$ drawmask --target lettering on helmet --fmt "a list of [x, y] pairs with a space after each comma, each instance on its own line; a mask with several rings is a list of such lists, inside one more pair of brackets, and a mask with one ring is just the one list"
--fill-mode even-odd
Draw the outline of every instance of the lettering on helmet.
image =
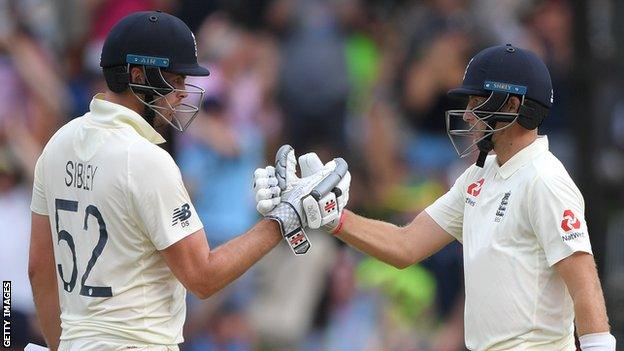
[[169, 67], [169, 59], [167, 58], [155, 57], [138, 55], [128, 54], [126, 57], [126, 62], [131, 64], [160, 67]]
[[499, 82], [489, 81], [484, 81], [484, 88], [485, 90], [502, 92], [523, 95], [525, 95], [527, 91], [527, 87], [525, 86]]

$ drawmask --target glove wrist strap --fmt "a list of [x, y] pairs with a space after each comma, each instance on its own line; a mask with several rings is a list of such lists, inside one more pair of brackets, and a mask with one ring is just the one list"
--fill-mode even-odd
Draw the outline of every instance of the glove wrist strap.
[[343, 211], [341, 214], [338, 225], [331, 231], [332, 236], [333, 235], [338, 235], [342, 229], [344, 222], [346, 213]]
[[274, 220], [278, 222], [282, 234], [292, 251], [297, 255], [301, 255], [306, 253], [310, 247], [310, 244], [307, 236], [302, 226], [301, 220], [298, 213], [290, 203], [286, 202], [281, 202], [266, 218]]

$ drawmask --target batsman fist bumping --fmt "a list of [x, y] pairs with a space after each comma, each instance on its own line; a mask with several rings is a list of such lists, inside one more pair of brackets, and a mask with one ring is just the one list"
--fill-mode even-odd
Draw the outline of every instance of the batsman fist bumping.
[[[575, 350], [575, 326], [582, 350], [615, 351], [615, 339], [610, 333], [604, 300], [591, 249], [587, 224], [584, 217], [584, 199], [560, 161], [549, 151], [547, 137], [538, 135], [537, 129], [548, 113], [553, 97], [549, 73], [543, 62], [533, 53], [510, 45], [487, 48], [477, 54], [468, 64], [462, 86], [450, 91], [451, 95], [466, 97], [467, 107], [463, 110], [447, 111], [447, 132], [462, 157], [478, 150], [478, 162], [463, 173], [448, 192], [423, 211], [409, 224], [403, 227], [362, 217], [345, 210], [343, 225], [335, 234], [338, 238], [364, 252], [399, 268], [403, 268], [423, 260], [454, 240], [463, 243], [465, 279], [465, 343], [470, 350]], [[459, 145], [458, 137], [468, 137], [466, 148]]]
[[[264, 219], [244, 234], [213, 250], [209, 248], [202, 225], [182, 181], [179, 169], [170, 155], [156, 145], [165, 141], [155, 128], [169, 125], [181, 131], [188, 127], [198, 110], [203, 90], [185, 83], [185, 76], [206, 76], [210, 72], [197, 64], [194, 36], [186, 25], [176, 17], [160, 12], [139, 12], [127, 16], [113, 27], [103, 47], [101, 62], [109, 90], [92, 98], [89, 112], [63, 126], [47, 144], [36, 165], [32, 202], [32, 226], [29, 271], [38, 317], [48, 346], [54, 350], [177, 350], [182, 340], [186, 288], [201, 298], [206, 298], [236, 279], [283, 238], [278, 224]], [[291, 190], [303, 196], [327, 177], [321, 175]], [[272, 217], [284, 223], [296, 214], [287, 210]], [[294, 207], [301, 207], [298, 195], [287, 200]]]
[[[275, 168], [271, 166], [257, 169], [254, 173], [254, 191], [257, 203], [257, 209], [264, 217], [278, 221], [285, 239], [295, 254], [305, 254], [311, 246], [303, 227], [316, 229], [326, 225], [330, 230], [338, 226], [344, 206], [348, 200], [348, 187], [350, 183], [350, 175], [347, 164], [342, 158], [337, 158], [323, 165], [317, 155], [312, 153], [301, 156], [299, 160], [302, 178], [296, 177], [296, 167], [297, 163], [293, 148], [288, 145], [284, 145], [277, 151]], [[294, 214], [294, 216], [283, 215], [284, 212]]]

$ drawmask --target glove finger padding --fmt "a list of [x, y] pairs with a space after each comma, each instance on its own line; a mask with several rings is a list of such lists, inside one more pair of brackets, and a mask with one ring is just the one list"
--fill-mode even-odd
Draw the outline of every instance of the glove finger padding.
[[258, 191], [263, 189], [267, 189], [273, 187], [277, 187], [278, 183], [277, 179], [273, 177], [269, 178], [268, 177], [264, 178], [259, 178], [255, 179], [254, 184], [254, 191]]
[[322, 227], [325, 231], [333, 233], [340, 223], [340, 219], [343, 211], [347, 204], [349, 199], [349, 193], [351, 177], [350, 172], [347, 172], [340, 182], [338, 184], [332, 191], [336, 196], [337, 206], [337, 216]]
[[299, 165], [301, 172], [302, 179], [303, 178], [310, 176], [322, 169], [324, 166], [322, 162], [316, 153], [312, 152], [306, 154], [299, 157]]
[[280, 203], [281, 199], [278, 197], [275, 198], [267, 199], [257, 201], [257, 205], [256, 208], [259, 213], [263, 216], [265, 216], [269, 213]]
[[299, 179], [296, 175], [296, 167], [297, 163], [294, 149], [290, 145], [286, 144], [280, 147], [276, 153], [275, 166], [275, 173], [279, 186], [282, 191], [287, 191], [291, 189], [295, 182], [295, 181]]
[[[309, 227], [315, 229], [335, 220], [340, 214], [340, 209], [338, 205], [336, 193], [340, 191], [335, 187], [349, 174], [347, 163], [341, 158], [336, 158], [325, 165], [325, 171], [331, 170], [314, 188], [307, 197], [303, 198], [303, 206]], [[350, 182], [350, 176], [347, 182]]]
[[351, 177], [350, 172], [347, 172], [338, 184], [332, 191], [336, 194], [338, 205], [340, 211], [345, 208], [348, 202]]
[[304, 210], [306, 214], [308, 225], [311, 229], [316, 229], [338, 218], [338, 207], [335, 193], [331, 192], [319, 200], [317, 200], [311, 196], [304, 198], [303, 202]]
[[280, 196], [281, 190], [278, 186], [273, 186], [271, 187], [259, 189], [258, 190], [255, 195], [255, 201], [257, 202], [265, 200], [277, 199], [278, 201], [280, 200]]
[[254, 171], [254, 182], [253, 186], [255, 195], [256, 208], [259, 213], [264, 216], [274, 209], [277, 204], [281, 201], [280, 197], [281, 189], [277, 186], [278, 182], [275, 176], [275, 170], [273, 166], [269, 166], [265, 168], [259, 168]]
[[348, 171], [348, 165], [344, 159], [340, 158], [335, 158], [335, 159], [327, 163], [322, 171], [329, 172], [329, 173], [322, 181], [317, 184], [311, 192], [310, 195], [319, 200], [324, 196], [334, 189], [334, 188], [346, 174]]

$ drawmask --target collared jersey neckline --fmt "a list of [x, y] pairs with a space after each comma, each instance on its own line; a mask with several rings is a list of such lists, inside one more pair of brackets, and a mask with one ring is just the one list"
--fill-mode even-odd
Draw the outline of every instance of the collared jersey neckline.
[[100, 93], [95, 95], [90, 104], [90, 114], [89, 119], [96, 123], [107, 124], [125, 124], [130, 126], [140, 135], [149, 141], [154, 144], [160, 144], [166, 141], [144, 118], [134, 111], [124, 106], [108, 101], [104, 99], [104, 94]]
[[523, 166], [543, 153], [549, 150], [548, 140], [546, 136], [539, 136], [536, 140], [521, 150], [513, 156], [506, 162], [502, 166], [498, 166], [498, 162], [495, 160], [496, 167], [498, 167], [497, 173], [504, 179], [507, 179]]

